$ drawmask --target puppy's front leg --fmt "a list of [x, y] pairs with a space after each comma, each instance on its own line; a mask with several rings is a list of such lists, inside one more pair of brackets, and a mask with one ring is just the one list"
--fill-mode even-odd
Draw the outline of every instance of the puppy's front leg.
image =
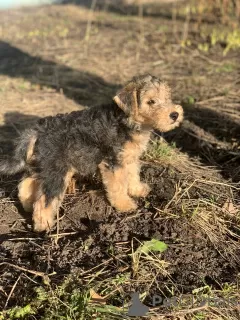
[[136, 161], [132, 163], [126, 165], [127, 176], [128, 184], [128, 192], [130, 196], [139, 197], [146, 197], [150, 191], [150, 187], [146, 183], [142, 183], [140, 180], [140, 162], [138, 161]]
[[33, 210], [33, 205], [36, 200], [37, 195], [39, 186], [38, 184], [39, 184], [37, 180], [33, 177], [29, 176], [25, 177], [24, 177], [18, 186], [18, 196], [21, 203], [26, 213], [27, 212], [32, 212]]
[[34, 209], [33, 213], [34, 231], [40, 232], [45, 231], [49, 231], [54, 225], [55, 221], [54, 221], [56, 213], [56, 212], [59, 208], [60, 204], [57, 198], [53, 199], [46, 207], [46, 200], [45, 195], [41, 195], [39, 199], [35, 202], [33, 207]]
[[109, 168], [105, 162], [101, 162], [99, 166], [100, 171], [102, 176], [102, 180], [104, 185], [106, 189], [108, 199], [111, 205], [119, 211], [124, 212], [135, 210], [137, 208], [137, 204], [129, 197], [128, 192], [128, 179], [127, 181], [128, 176], [127, 171], [125, 167], [117, 167], [113, 169]]

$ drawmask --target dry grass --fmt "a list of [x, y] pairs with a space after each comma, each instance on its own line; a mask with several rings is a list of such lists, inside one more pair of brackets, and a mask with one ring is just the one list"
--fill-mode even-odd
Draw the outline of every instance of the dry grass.
[[[179, 149], [177, 149], [174, 143], [172, 144], [168, 143], [162, 138], [156, 140], [152, 140], [147, 152], [145, 156], [145, 159], [151, 162], [161, 165], [166, 165], [164, 166], [170, 165], [176, 170], [190, 177], [195, 177], [196, 183], [200, 180], [206, 179], [211, 180], [212, 178], [216, 180], [217, 178], [221, 179], [221, 177], [218, 173], [218, 171], [214, 166], [210, 167], [202, 166], [200, 161], [196, 159], [190, 158], [186, 153], [182, 153]], [[195, 183], [194, 181], [192, 187]]]

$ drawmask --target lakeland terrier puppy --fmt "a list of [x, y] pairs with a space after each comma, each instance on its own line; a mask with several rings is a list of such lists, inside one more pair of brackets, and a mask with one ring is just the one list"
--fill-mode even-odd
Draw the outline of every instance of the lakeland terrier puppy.
[[173, 104], [169, 87], [153, 75], [136, 76], [117, 93], [110, 104], [90, 108], [68, 114], [61, 114], [54, 117], [46, 117], [37, 122], [33, 128], [25, 131], [17, 142], [14, 155], [9, 159], [0, 161], [0, 173], [13, 174], [24, 171], [23, 177], [18, 186], [20, 200], [25, 211], [33, 211], [34, 231], [49, 231], [54, 224], [54, 221], [63, 200], [66, 190], [75, 174], [85, 176], [94, 174], [99, 168], [110, 204], [118, 210], [124, 212], [131, 211], [137, 208], [137, 203], [130, 197], [146, 197], [150, 190], [148, 184], [140, 182], [140, 163], [139, 158], [146, 149], [152, 129], [157, 129], [162, 132], [166, 132], [178, 126], [183, 121], [183, 110], [181, 106]]

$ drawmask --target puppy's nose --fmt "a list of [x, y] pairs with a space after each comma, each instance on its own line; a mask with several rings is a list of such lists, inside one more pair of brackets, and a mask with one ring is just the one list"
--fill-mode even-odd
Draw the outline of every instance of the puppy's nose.
[[170, 118], [174, 121], [176, 121], [179, 115], [179, 113], [177, 112], [174, 112], [170, 113]]

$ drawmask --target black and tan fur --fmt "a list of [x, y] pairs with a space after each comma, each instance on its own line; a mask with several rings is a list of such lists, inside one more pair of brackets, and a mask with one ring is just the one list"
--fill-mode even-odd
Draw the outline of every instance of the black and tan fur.
[[183, 118], [183, 111], [181, 106], [172, 103], [169, 87], [157, 78], [150, 75], [135, 77], [115, 95], [113, 103], [66, 114], [43, 118], [31, 129], [24, 132], [17, 143], [15, 153], [11, 159], [0, 161], [0, 173], [12, 174], [22, 171], [24, 175], [19, 185], [19, 198], [25, 211], [33, 211], [34, 230], [39, 231], [48, 230], [52, 227], [67, 188], [75, 174], [85, 176], [93, 174], [99, 169], [101, 173], [103, 183], [106, 189], [109, 202], [119, 211], [130, 211], [136, 209], [137, 205], [132, 197], [144, 197], [149, 193], [150, 189], [148, 185], [140, 181], [140, 165], [139, 158], [146, 149], [150, 136], [151, 129], [155, 128], [162, 132], [166, 132], [178, 126]]

